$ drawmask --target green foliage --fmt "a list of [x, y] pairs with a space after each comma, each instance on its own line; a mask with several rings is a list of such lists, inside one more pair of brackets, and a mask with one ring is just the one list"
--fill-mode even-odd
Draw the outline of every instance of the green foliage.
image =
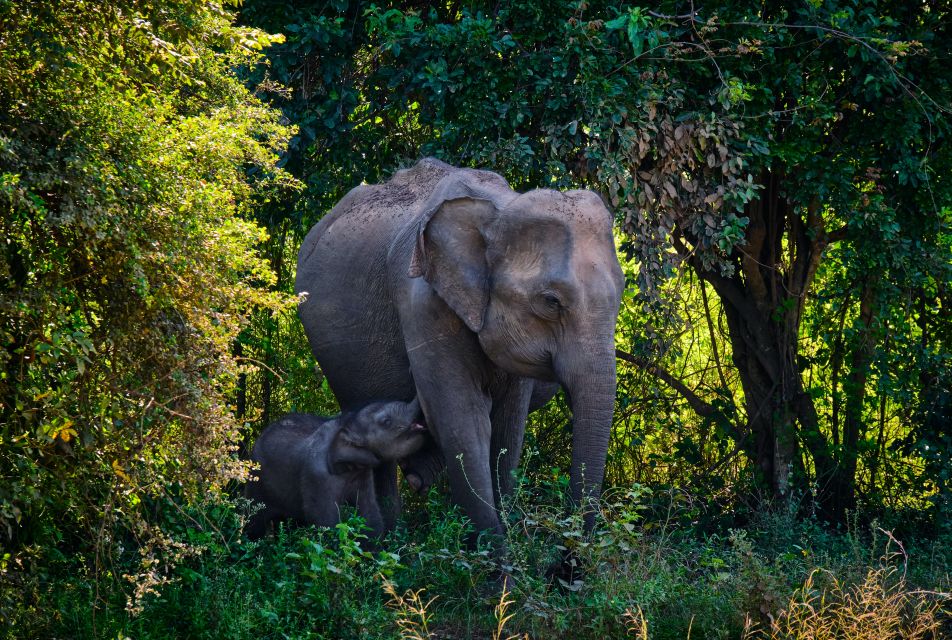
[[[434, 491], [423, 511], [430, 523], [397, 530], [376, 554], [366, 551], [360, 519], [351, 518], [332, 528], [280, 528], [276, 535], [252, 544], [240, 536], [240, 519], [234, 505], [213, 501], [169, 513], [163, 524], [175, 540], [202, 547], [202, 552], [183, 558], [159, 593], [144, 596], [138, 616], [129, 615], [122, 598], [110, 598], [93, 618], [89, 610], [96, 596], [94, 581], [78, 572], [75, 559], [62, 559], [45, 588], [51, 606], [21, 631], [37, 636], [168, 638], [353, 637], [379, 638], [402, 637], [400, 621], [408, 612], [394, 605], [392, 593], [421, 589], [430, 631], [437, 637], [484, 637], [497, 627], [499, 594], [492, 579], [502, 568], [510, 577], [511, 614], [506, 632], [526, 634], [531, 638], [574, 637], [581, 638], [630, 637], [630, 614], [640, 610], [652, 638], [712, 637], [740, 638], [748, 619], [769, 630], [769, 620], [779, 618], [797, 589], [820, 567], [845, 587], [863, 583], [870, 570], [903, 568], [906, 580], [886, 579], [884, 588], [899, 589], [908, 602], [944, 602], [950, 561], [947, 546], [911, 549], [907, 559], [881, 558], [895, 543], [875, 528], [831, 535], [812, 522], [799, 521], [794, 513], [763, 514], [747, 529], [700, 537], [681, 516], [692, 501], [685, 495], [654, 495], [637, 485], [610, 493], [599, 506], [603, 516], [593, 537], [581, 535], [581, 516], [564, 514], [561, 501], [521, 492], [507, 508], [513, 532], [508, 539], [511, 555], [503, 566], [484, 549], [467, 550], [461, 543], [469, 528], [468, 522]], [[577, 570], [572, 577], [551, 574], [552, 567], [570, 549]], [[135, 552], [120, 557], [111, 580], [136, 567]], [[664, 506], [665, 518], [651, 516], [651, 501]], [[918, 587], [937, 592], [916, 595]], [[558, 495], [539, 485], [542, 495]]]
[[[275, 201], [261, 212], [272, 228], [281, 220], [290, 221], [287, 232], [299, 242], [310, 227], [351, 188], [363, 180], [374, 182], [384, 177], [400, 159], [416, 155], [411, 136], [397, 134], [413, 128], [404, 114], [381, 114], [368, 107], [363, 85], [367, 74], [375, 64], [366, 50], [370, 33], [365, 25], [370, 3], [338, 0], [328, 3], [289, 3], [278, 0], [257, 0], [243, 3], [240, 9], [241, 21], [286, 36], [285, 42], [269, 49], [266, 61], [252, 70], [251, 82], [277, 88], [266, 97], [297, 126], [281, 164], [301, 181], [305, 190], [294, 200]], [[393, 131], [393, 136], [380, 137], [381, 127]]]
[[[112, 598], [95, 618], [89, 614], [97, 589], [120, 590], [116, 582], [97, 585], [90, 580], [77, 580], [64, 573], [50, 585], [49, 601], [59, 613], [56, 618], [44, 617], [47, 628], [37, 627], [35, 635], [68, 633], [69, 637], [202, 638], [257, 638], [282, 633], [301, 638], [340, 638], [339, 629], [357, 630], [360, 620], [360, 602], [375, 591], [360, 573], [378, 565], [370, 560], [356, 566], [353, 559], [365, 557], [356, 542], [360, 524], [353, 522], [353, 531], [341, 525], [344, 540], [338, 548], [333, 531], [279, 529], [276, 537], [264, 543], [250, 543], [240, 537], [241, 522], [233, 505], [218, 502], [181, 512], [166, 526], [177, 531], [174, 539], [200, 546], [202, 553], [188, 557], [175, 568], [160, 592], [144, 596], [138, 615], [130, 615], [121, 599]], [[326, 570], [329, 558], [349, 558], [338, 574]], [[386, 621], [379, 619], [382, 606], [365, 608], [377, 629]], [[320, 593], [334, 592], [337, 610], [314, 598]], [[118, 572], [134, 569], [133, 558], [123, 557]], [[356, 635], [352, 637], [382, 637], [376, 634]], [[206, 518], [208, 512], [217, 513], [222, 517]]]
[[57, 560], [56, 544], [91, 561], [95, 576], [105, 572], [119, 535], [129, 535], [142, 552], [141, 570], [130, 573], [134, 588], [141, 590], [163, 581], [164, 563], [181, 554], [154, 520], [150, 503], [166, 495], [188, 502], [243, 475], [245, 466], [233, 455], [238, 435], [228, 396], [238, 372], [230, 345], [252, 307], [283, 308], [287, 300], [266, 290], [275, 277], [255, 250], [268, 233], [247, 218], [253, 198], [285, 188], [290, 179], [276, 167], [277, 153], [290, 135], [273, 111], [254, 98], [233, 73], [236, 65], [253, 63], [258, 49], [276, 40], [260, 31], [235, 27], [229, 14], [212, 2], [115, 2], [3, 2], [0, 7], [4, 45], [0, 51], [0, 203], [2, 297], [0, 301], [0, 535], [4, 541], [2, 606], [21, 600], [35, 608], [34, 593], [16, 585], [43, 577], [46, 563]]
[[399, 554], [389, 552], [371, 553], [362, 547], [367, 539], [363, 532], [368, 529], [360, 518], [353, 517], [340, 523], [333, 529], [337, 539], [331, 545], [324, 535], [317, 540], [304, 539], [299, 542], [298, 550], [287, 555], [288, 560], [299, 563], [298, 571], [301, 581], [300, 604], [322, 621], [320, 637], [333, 638], [378, 638], [381, 629], [391, 620], [381, 609], [378, 594], [380, 579], [390, 577], [401, 567]]

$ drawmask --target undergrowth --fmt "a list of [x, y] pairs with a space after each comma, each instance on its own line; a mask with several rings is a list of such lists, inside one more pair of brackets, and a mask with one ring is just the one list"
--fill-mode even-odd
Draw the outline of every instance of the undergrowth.
[[105, 575], [86, 572], [84, 559], [64, 556], [37, 590], [33, 616], [10, 617], [5, 637], [102, 638], [314, 638], [470, 639], [581, 638], [799, 640], [827, 638], [868, 639], [950, 637], [950, 545], [937, 541], [907, 551], [888, 533], [874, 526], [836, 533], [784, 512], [762, 513], [743, 529], [703, 534], [686, 516], [691, 512], [677, 495], [657, 496], [641, 485], [607, 492], [598, 506], [602, 515], [594, 535], [584, 534], [581, 513], [567, 513], [558, 497], [558, 486], [522, 487], [504, 511], [509, 527], [505, 560], [495, 559], [487, 540], [467, 549], [470, 523], [436, 490], [374, 551], [370, 551], [364, 525], [356, 516], [330, 529], [283, 527], [265, 540], [250, 543], [240, 535], [243, 506], [223, 499], [190, 509], [171, 510], [167, 530], [174, 541], [189, 548], [150, 593], [137, 593], [133, 578], [142, 560], [132, 547], [115, 557]]

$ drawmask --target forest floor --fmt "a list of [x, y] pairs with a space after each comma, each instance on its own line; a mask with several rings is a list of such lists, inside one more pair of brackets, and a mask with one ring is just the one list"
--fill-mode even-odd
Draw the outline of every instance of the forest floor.
[[[486, 543], [471, 551], [464, 542], [470, 527], [438, 492], [412, 500], [399, 527], [371, 554], [361, 532], [362, 522], [353, 518], [333, 529], [283, 528], [259, 542], [249, 542], [240, 534], [240, 505], [221, 500], [180, 514], [178, 526], [167, 526], [182, 552], [174, 564], [126, 554], [96, 576], [65, 555], [46, 582], [37, 585], [39, 606], [31, 618], [21, 615], [13, 637], [150, 638], [425, 638], [429, 639], [598, 638], [676, 639], [695, 638], [952, 638], [952, 540], [947, 536], [902, 540], [877, 522], [835, 531], [789, 513], [751, 513], [742, 528], [719, 526], [675, 494], [654, 494], [639, 486], [607, 493], [601, 505], [602, 517], [593, 536], [583, 535], [580, 517], [558, 508], [554, 487], [524, 494], [508, 511], [508, 552], [504, 565], [493, 559]], [[566, 557], [575, 567], [574, 576], [564, 570]], [[500, 574], [512, 577], [503, 590]]]

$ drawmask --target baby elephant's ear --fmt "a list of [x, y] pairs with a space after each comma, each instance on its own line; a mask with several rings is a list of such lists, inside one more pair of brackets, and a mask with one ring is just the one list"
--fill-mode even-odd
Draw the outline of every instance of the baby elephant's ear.
[[368, 447], [355, 445], [344, 438], [338, 438], [334, 443], [329, 459], [331, 470], [334, 474], [339, 474], [357, 470], [373, 468], [379, 465], [381, 461]]
[[373, 418], [372, 408], [365, 408], [360, 414], [346, 418], [342, 417], [343, 425], [331, 442], [328, 453], [328, 462], [333, 473], [343, 473], [363, 469], [369, 469], [379, 465], [381, 460], [370, 445], [368, 438], [368, 427], [373, 428], [370, 422]]
[[380, 426], [389, 427], [393, 421], [393, 411], [391, 405], [386, 405], [372, 414], [372, 421]]

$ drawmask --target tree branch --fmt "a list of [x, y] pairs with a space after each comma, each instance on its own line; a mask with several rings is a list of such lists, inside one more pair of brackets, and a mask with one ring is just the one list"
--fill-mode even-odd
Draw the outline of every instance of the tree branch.
[[[705, 269], [701, 262], [693, 252], [689, 252], [679, 237], [672, 235], [672, 244], [701, 278], [711, 284], [725, 307], [732, 307], [736, 312], [738, 317], [743, 323], [742, 327], [750, 336], [756, 347], [753, 351], [758, 361], [774, 382], [780, 379], [780, 371], [775, 361], [768, 354], [776, 350], [761, 317], [761, 313], [751, 301], [747, 299], [745, 292], [736, 281], [723, 276], [716, 272]], [[741, 335], [731, 337], [741, 339]]]
[[693, 410], [700, 416], [705, 418], [712, 417], [716, 412], [716, 408], [702, 399], [689, 388], [664, 369], [644, 359], [616, 348], [616, 358], [638, 367], [661, 380], [682, 395], [687, 401]]
[[828, 243], [838, 242], [845, 239], [847, 235], [848, 230], [846, 224], [826, 234]]
[[[747, 208], [750, 221], [748, 225], [747, 240], [747, 245], [741, 253], [741, 260], [742, 268], [748, 287], [756, 302], [764, 305], [767, 300], [767, 288], [760, 270], [759, 262], [762, 258], [764, 244], [766, 237], [766, 229], [764, 221], [764, 198], [759, 198]], [[767, 268], [772, 268], [773, 264], [769, 264]]]

